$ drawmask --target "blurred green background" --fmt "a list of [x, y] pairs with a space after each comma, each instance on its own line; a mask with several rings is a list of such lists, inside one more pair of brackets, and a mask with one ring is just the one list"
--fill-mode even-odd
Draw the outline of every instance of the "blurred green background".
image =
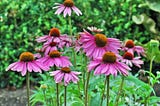
[[[61, 0], [2, 0], [0, 3], [0, 52], [0, 89], [8, 86], [12, 86], [21, 87], [24, 82], [25, 78], [18, 73], [10, 71], [6, 72], [5, 70], [8, 65], [18, 60], [20, 54], [25, 51], [29, 51], [36, 54], [35, 49], [40, 45], [34, 41], [37, 36], [42, 36], [49, 33], [50, 28], [55, 27], [60, 28], [61, 33], [68, 33], [68, 23], [67, 18], [64, 18], [62, 14], [58, 16], [54, 14], [55, 10], [51, 9], [56, 1], [60, 3], [64, 1]], [[139, 44], [143, 45], [147, 43], [152, 39], [156, 39], [159, 43], [160, 37], [159, 33], [160, 29], [160, 4], [159, 0], [98, 0], [76, 0], [75, 5], [81, 10], [83, 14], [82, 16], [76, 16], [75, 12], [72, 15], [72, 20], [73, 32], [76, 36], [80, 32], [87, 28], [87, 26], [95, 26], [104, 30], [103, 32], [109, 37], [114, 37], [118, 38], [123, 41], [126, 39], [131, 39], [136, 40]], [[33, 74], [33, 81], [36, 81], [36, 75]]]

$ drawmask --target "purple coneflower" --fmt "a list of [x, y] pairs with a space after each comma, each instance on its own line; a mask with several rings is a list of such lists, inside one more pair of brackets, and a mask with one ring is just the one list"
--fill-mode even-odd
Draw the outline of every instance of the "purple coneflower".
[[80, 42], [82, 43], [82, 47], [87, 56], [91, 58], [95, 58], [100, 57], [107, 51], [111, 51], [117, 53], [118, 53], [118, 49], [120, 49], [121, 45], [119, 40], [114, 38], [108, 38], [103, 34], [99, 33], [94, 35], [94, 36], [88, 32], [84, 30], [84, 32], [80, 33]]
[[24, 52], [20, 55], [19, 59], [20, 61], [10, 64], [7, 68], [6, 71], [11, 70], [19, 72], [21, 72], [22, 76], [26, 75], [27, 71], [32, 72], [32, 71], [35, 72], [43, 72], [40, 70], [48, 71], [49, 69], [50, 68], [46, 66], [45, 67], [43, 63], [34, 59], [35, 58], [33, 54], [29, 52]]
[[135, 51], [138, 55], [139, 57], [140, 55], [140, 54], [144, 56], [145, 56], [145, 52], [143, 47], [139, 46], [135, 46], [134, 42], [132, 41], [134, 40], [127, 40], [125, 44], [124, 50], [125, 50], [133, 54], [134, 54]]
[[61, 53], [59, 51], [55, 50], [52, 51], [47, 55], [46, 56], [41, 58], [41, 59], [38, 60], [41, 61], [45, 64], [43, 65], [50, 66], [54, 66], [55, 65], [57, 67], [68, 67], [72, 65], [67, 56], [61, 56]]
[[41, 36], [43, 37], [39, 37], [35, 40], [38, 42], [43, 42], [47, 41], [52, 42], [62, 43], [63, 47], [66, 43], [66, 45], [71, 45], [71, 39], [65, 34], [61, 35], [59, 29], [57, 28], [52, 28], [49, 33], [49, 35]]
[[82, 47], [81, 48], [82, 45], [80, 41], [80, 35], [78, 35], [76, 40], [75, 41], [75, 51], [78, 52], [79, 52]]
[[128, 52], [125, 52], [121, 61], [124, 63], [125, 63], [131, 67], [133, 66], [133, 64], [138, 67], [141, 68], [140, 64], [141, 66], [143, 63], [143, 61], [139, 59], [141, 58], [139, 57], [134, 57], [132, 53]]
[[73, 81], [71, 82], [78, 83], [76, 82], [80, 79], [76, 76], [80, 74], [80, 72], [70, 71], [72, 70], [68, 67], [64, 67], [62, 68], [60, 69], [62, 70], [58, 70], [51, 72], [50, 73], [51, 76], [54, 76], [54, 79], [56, 83], [58, 83], [62, 82], [63, 77], [64, 79], [64, 84], [66, 87], [69, 83], [69, 82]]
[[63, 12], [64, 17], [66, 17], [68, 13], [69, 16], [71, 16], [72, 10], [79, 16], [80, 15], [82, 15], [82, 13], [74, 4], [73, 0], [66, 0], [62, 3], [64, 4], [56, 3], [54, 4], [58, 6], [53, 7], [54, 10], [56, 8], [57, 9], [55, 13], [56, 14], [58, 15], [62, 13]]
[[47, 55], [51, 52], [49, 51], [57, 50], [59, 48], [63, 49], [62, 48], [61, 43], [53, 42], [48, 42], [50, 41], [46, 42], [43, 44], [42, 50], [41, 48], [42, 52], [44, 52], [45, 55]]
[[90, 71], [94, 69], [95, 69], [94, 74], [96, 75], [103, 74], [107, 75], [107, 76], [111, 74], [115, 76], [116, 76], [118, 71], [124, 75], [124, 76], [128, 75], [128, 71], [126, 70], [131, 70], [127, 65], [121, 62], [117, 61], [118, 60], [116, 56], [113, 52], [105, 52], [103, 56], [103, 57], [95, 59], [93, 61], [92, 60], [88, 66], [88, 70]]

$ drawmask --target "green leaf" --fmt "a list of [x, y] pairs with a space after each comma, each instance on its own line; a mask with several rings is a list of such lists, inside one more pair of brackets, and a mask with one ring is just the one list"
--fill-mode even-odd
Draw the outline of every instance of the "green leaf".
[[151, 10], [152, 8], [152, 10], [160, 13], [160, 1], [158, 0], [147, 0], [146, 3]]
[[158, 32], [155, 27], [156, 27], [156, 24], [154, 20], [146, 15], [147, 14], [140, 14], [142, 15], [132, 16], [132, 20], [137, 24], [143, 24], [147, 30], [155, 34], [158, 34]]

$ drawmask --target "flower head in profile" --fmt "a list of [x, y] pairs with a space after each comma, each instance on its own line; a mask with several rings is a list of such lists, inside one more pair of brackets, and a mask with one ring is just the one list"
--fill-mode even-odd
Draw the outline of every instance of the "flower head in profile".
[[133, 64], [138, 67], [141, 68], [140, 64], [141, 66], [143, 63], [143, 61], [139, 59], [141, 58], [139, 57], [134, 57], [134, 55], [133, 54], [129, 52], [125, 52], [121, 61], [121, 62], [125, 63], [131, 67], [133, 66]]
[[130, 52], [130, 53], [134, 54], [135, 51], [138, 55], [138, 56], [142, 55], [145, 56], [145, 52], [143, 47], [139, 46], [137, 46], [135, 45], [133, 40], [128, 40], [126, 41], [124, 46], [126, 47], [122, 48], [126, 51]]
[[75, 51], [78, 52], [79, 52], [82, 47], [81, 48], [82, 44], [80, 41], [80, 35], [78, 35], [75, 41]]
[[20, 55], [19, 60], [20, 61], [11, 64], [7, 67], [6, 71], [11, 70], [19, 72], [21, 72], [22, 76], [26, 75], [27, 71], [32, 72], [42, 72], [42, 70], [47, 71], [49, 70], [49, 67], [45, 66], [42, 62], [35, 60], [35, 57], [32, 53], [28, 52], [24, 52]]
[[54, 76], [54, 79], [56, 83], [58, 83], [62, 82], [62, 79], [64, 79], [64, 85], [66, 86], [72, 81], [74, 83], [78, 83], [76, 82], [80, 79], [76, 76], [80, 74], [80, 72], [70, 71], [72, 70], [68, 67], [64, 67], [62, 68], [59, 70], [58, 70], [51, 72], [50, 73], [51, 76]]
[[99, 33], [103, 31], [103, 29], [98, 29], [97, 27], [91, 26], [92, 27], [88, 27], [86, 28], [92, 32]]
[[112, 38], [107, 38], [104, 34], [98, 33], [94, 35], [93, 35], [88, 32], [84, 30], [84, 32], [80, 33], [80, 41], [82, 44], [83, 51], [85, 52], [88, 57], [93, 58], [101, 57], [106, 51], [111, 51], [117, 53], [118, 53], [118, 49], [120, 49], [121, 45], [120, 41], [118, 39]]
[[103, 56], [93, 60], [93, 62], [92, 60], [88, 66], [88, 70], [90, 71], [94, 69], [95, 69], [94, 74], [95, 75], [104, 74], [108, 76], [108, 75], [112, 75], [117, 76], [117, 72], [118, 72], [124, 75], [124, 76], [128, 75], [128, 71], [126, 70], [131, 70], [127, 65], [123, 63], [118, 61], [116, 54], [112, 52], [105, 52]]
[[61, 34], [59, 29], [57, 28], [53, 28], [51, 29], [50, 30], [50, 31], [48, 35], [45, 35], [41, 37], [39, 37], [35, 40], [38, 42], [47, 42], [45, 41], [50, 42], [62, 43], [61, 44], [61, 46], [69, 45], [67, 46], [71, 45], [71, 39], [67, 36], [69, 35], [63, 34], [64, 35]]
[[72, 65], [67, 56], [61, 56], [62, 53], [58, 52], [60, 51], [54, 50], [52, 51], [47, 55], [46, 56], [41, 58], [42, 59], [38, 59], [38, 61], [42, 61], [44, 64], [45, 65], [50, 67], [54, 66], [59, 67], [68, 67]]
[[55, 13], [56, 14], [58, 15], [62, 13], [62, 11], [65, 18], [67, 15], [71, 16], [72, 10], [79, 16], [80, 15], [82, 15], [82, 13], [74, 4], [73, 0], [66, 0], [62, 3], [64, 4], [55, 3], [56, 6], [52, 8], [54, 9], [57, 9]]

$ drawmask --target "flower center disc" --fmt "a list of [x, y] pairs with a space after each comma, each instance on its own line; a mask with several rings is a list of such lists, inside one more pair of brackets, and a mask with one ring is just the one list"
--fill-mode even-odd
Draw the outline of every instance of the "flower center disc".
[[61, 68], [61, 71], [66, 73], [70, 73], [71, 72], [70, 68], [66, 67], [62, 67], [64, 68]]
[[134, 47], [134, 43], [133, 40], [128, 40], [125, 45], [125, 47], [132, 48]]
[[56, 42], [52, 42], [49, 44], [51, 47], [56, 46], [57, 43]]
[[62, 56], [61, 55], [61, 53], [59, 51], [55, 50], [54, 50], [50, 52], [49, 55], [49, 56], [53, 58], [58, 57]]
[[35, 60], [34, 59], [34, 55], [32, 53], [28, 52], [23, 52], [22, 54], [21, 52], [20, 58], [19, 56], [20, 61], [27, 62]]
[[133, 54], [129, 52], [125, 52], [125, 54], [123, 56], [124, 59], [132, 60], [134, 58]]
[[95, 42], [98, 47], [104, 47], [107, 43], [107, 37], [103, 34], [96, 34], [95, 37]]
[[52, 28], [49, 33], [50, 36], [59, 37], [60, 36], [60, 32], [58, 28]]
[[116, 55], [112, 52], [106, 52], [103, 56], [102, 58], [103, 62], [108, 63], [112, 63], [116, 62]]
[[69, 7], [73, 7], [74, 6], [74, 2], [71, 0], [65, 0], [63, 4], [65, 5], [63, 6]]

